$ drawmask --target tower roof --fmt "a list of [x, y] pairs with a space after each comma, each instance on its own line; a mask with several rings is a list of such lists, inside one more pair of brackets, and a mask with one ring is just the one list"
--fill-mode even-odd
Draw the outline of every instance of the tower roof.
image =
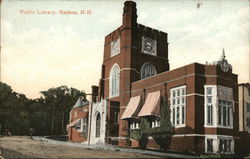
[[84, 101], [84, 99], [81, 95], [81, 97], [79, 97], [77, 101], [73, 107], [74, 108], [84, 106], [89, 104], [89, 102], [88, 101]]

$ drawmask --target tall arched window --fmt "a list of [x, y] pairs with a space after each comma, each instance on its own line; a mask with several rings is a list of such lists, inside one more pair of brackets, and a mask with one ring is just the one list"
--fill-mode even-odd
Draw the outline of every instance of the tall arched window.
[[157, 72], [155, 68], [151, 63], [147, 62], [148, 63], [143, 64], [141, 71], [141, 79], [144, 79], [157, 74]]
[[100, 113], [98, 113], [96, 119], [96, 137], [100, 137], [100, 126], [101, 122], [100, 117]]
[[119, 94], [120, 77], [120, 69], [118, 65], [116, 64], [114, 64], [110, 72], [109, 82], [110, 86], [109, 85], [110, 90], [109, 88], [110, 95], [111, 97], [116, 96], [120, 95]]

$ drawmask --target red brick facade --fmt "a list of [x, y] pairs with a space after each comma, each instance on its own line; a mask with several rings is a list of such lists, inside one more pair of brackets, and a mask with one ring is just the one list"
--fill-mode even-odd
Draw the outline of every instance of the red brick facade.
[[[120, 119], [131, 97], [141, 95], [144, 103], [148, 93], [160, 90], [162, 98], [167, 99], [169, 106], [170, 89], [179, 86], [186, 86], [187, 95], [186, 100], [186, 126], [174, 129], [176, 130], [169, 148], [176, 151], [200, 152], [204, 152], [205, 146], [204, 136], [207, 134], [213, 135], [226, 135], [233, 136], [236, 141], [239, 136], [238, 131], [238, 122], [233, 122], [233, 129], [215, 128], [204, 128], [204, 85], [219, 85], [228, 87], [233, 89], [233, 100], [238, 101], [237, 82], [237, 75], [233, 74], [231, 69], [227, 72], [223, 72], [218, 65], [204, 65], [195, 63], [173, 70], [169, 71], [168, 50], [168, 34], [137, 23], [136, 3], [131, 1], [125, 1], [123, 11], [123, 22], [120, 27], [105, 37], [104, 50], [104, 56], [102, 70], [102, 74], [99, 88], [100, 98], [108, 99], [107, 136], [109, 142], [112, 143], [112, 137], [119, 138], [118, 146], [123, 146], [127, 145], [125, 139], [129, 130], [128, 123], [124, 120], [119, 120], [120, 123], [114, 123], [112, 118], [115, 112], [119, 112], [119, 118]], [[119, 95], [115, 97], [110, 97], [110, 71], [115, 63], [120, 67], [120, 82]], [[157, 56], [154, 56], [142, 53], [142, 36], [157, 40]], [[141, 80], [141, 71], [142, 65], [148, 61], [157, 69], [157, 75]], [[120, 37], [120, 53], [111, 57], [111, 43]], [[238, 121], [238, 104], [234, 103], [233, 121]], [[158, 148], [159, 146], [150, 138], [148, 147]], [[136, 146], [138, 143], [132, 139], [132, 146]]]
[[[118, 142], [118, 146], [128, 146], [126, 143], [127, 134], [130, 129], [127, 120], [120, 120], [131, 98], [140, 95], [142, 103], [145, 103], [148, 93], [160, 91], [161, 97], [167, 101], [168, 105], [171, 105], [170, 98], [170, 89], [185, 85], [185, 113], [185, 126], [175, 128], [175, 133], [168, 148], [175, 151], [190, 152], [197, 152], [204, 153], [206, 146], [206, 139], [207, 135], [214, 136], [229, 136], [234, 140], [233, 147], [237, 152], [239, 143], [238, 102], [238, 79], [237, 75], [232, 73], [232, 68], [228, 65], [227, 69], [223, 71], [222, 65], [216, 64], [206, 65], [194, 63], [169, 71], [168, 50], [168, 34], [145, 26], [137, 23], [136, 3], [131, 1], [125, 1], [123, 11], [123, 22], [120, 27], [105, 37], [104, 50], [104, 55], [100, 81], [99, 84], [99, 93], [98, 100], [105, 99], [108, 103], [107, 112], [106, 140], [109, 144]], [[210, 127], [205, 125], [205, 112], [204, 108], [205, 98], [205, 85], [223, 86], [233, 91], [232, 101], [234, 101], [232, 114], [233, 118], [233, 124], [232, 128]], [[118, 65], [120, 70], [119, 75], [119, 94], [116, 96], [110, 96], [110, 86], [111, 78], [110, 74], [111, 70], [114, 65]], [[150, 55], [142, 52], [142, 40], [145, 36], [156, 41], [156, 55]], [[152, 76], [141, 80], [142, 67], [147, 61], [151, 63], [157, 71], [157, 75]], [[120, 38], [120, 49], [119, 53], [115, 55], [111, 55], [111, 43]], [[159, 145], [150, 137], [147, 146], [149, 148], [159, 148]], [[131, 147], [138, 147], [138, 141], [131, 139]], [[118, 124], [114, 118], [118, 112]], [[76, 136], [74, 140], [79, 141]], [[72, 110], [72, 114], [76, 110]], [[217, 144], [217, 147], [222, 146]]]
[[[88, 119], [88, 115], [89, 107], [90, 106], [86, 105], [84, 106], [73, 108], [72, 109], [70, 113], [70, 122], [68, 123], [71, 123], [79, 119]], [[77, 131], [75, 126], [69, 126], [68, 129], [69, 141], [76, 142], [82, 142], [87, 141], [87, 132], [85, 135], [83, 132]]]
[[[147, 94], [155, 91], [160, 90], [162, 98], [169, 99], [170, 95], [170, 89], [176, 87], [184, 85], [186, 86], [186, 94], [188, 95], [186, 98], [186, 126], [182, 128], [176, 128], [174, 137], [169, 147], [171, 149], [176, 151], [195, 152], [204, 152], [204, 135], [208, 134], [211, 135], [224, 135], [233, 136], [237, 140], [239, 136], [238, 120], [238, 104], [236, 103], [234, 105], [234, 109], [233, 118], [234, 122], [233, 129], [217, 128], [204, 128], [204, 97], [201, 95], [204, 95], [204, 85], [219, 85], [228, 87], [233, 88], [234, 95], [233, 97], [235, 102], [238, 98], [237, 87], [237, 76], [230, 71], [226, 73], [222, 72], [218, 66], [214, 65], [205, 65], [194, 63], [189, 65], [170, 71], [162, 73], [158, 75], [142, 80], [132, 83], [131, 97], [139, 95], [144, 96], [141, 98], [145, 99]], [[149, 144], [154, 147], [158, 146], [150, 140]], [[184, 137], [178, 135], [178, 134], [185, 135]], [[168, 104], [170, 105], [170, 101], [168, 99]]]

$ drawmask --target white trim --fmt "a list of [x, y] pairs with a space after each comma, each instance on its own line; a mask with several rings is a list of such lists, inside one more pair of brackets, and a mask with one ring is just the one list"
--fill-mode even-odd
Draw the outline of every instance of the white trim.
[[123, 68], [121, 69], [120, 70], [120, 71], [131, 70], [136, 71], [134, 72], [140, 73], [137, 69], [133, 68]]
[[[205, 97], [204, 102], [204, 127], [217, 127], [217, 89], [216, 85], [204, 85], [204, 99]], [[211, 119], [210, 119], [212, 124], [208, 124], [208, 118], [207, 114], [208, 116], [207, 108], [208, 106], [207, 102], [208, 104], [207, 98], [210, 97], [211, 97], [211, 101], [212, 100], [210, 104], [209, 105], [212, 106], [212, 112]], [[211, 88], [212, 94], [208, 94], [207, 91], [208, 88]]]
[[[218, 95], [218, 89], [222, 89], [223, 88], [227, 89], [231, 89], [233, 88], [217, 85], [204, 85], [204, 127], [211, 128], [220, 128], [233, 129], [233, 112], [231, 107], [230, 113], [230, 125], [226, 126], [223, 126], [221, 123], [219, 126], [219, 100], [221, 100]], [[212, 97], [212, 103], [211, 101], [212, 109], [212, 114], [211, 121], [212, 119], [212, 124], [208, 124], [208, 115], [207, 111], [208, 104], [207, 97]], [[208, 88], [211, 87], [212, 89], [212, 94], [210, 95], [207, 94], [207, 88]], [[233, 98], [232, 100], [226, 102], [233, 102]], [[225, 117], [227, 118], [227, 114]], [[225, 120], [227, 123], [227, 119]], [[228, 111], [228, 109], [225, 110]]]
[[[118, 91], [120, 91], [119, 86], [120, 88], [120, 68], [118, 64], [116, 63], [115, 63], [110, 70], [109, 76], [110, 77], [108, 78], [112, 80], [109, 80], [109, 98], [111, 98], [119, 96], [120, 92]], [[117, 72], [118, 71], [116, 75], [116, 79], [115, 77], [116, 82], [113, 83], [117, 85], [114, 86], [116, 87], [115, 92], [116, 93], [112, 94], [112, 90], [114, 89], [112, 83], [112, 81], [113, 71], [116, 66], [118, 68]]]
[[[171, 118], [170, 118], [172, 123], [175, 127], [176, 128], [185, 127], [186, 125], [186, 85], [181, 86], [175, 87], [170, 89], [170, 104], [171, 114]], [[177, 116], [178, 118], [179, 123], [177, 125]], [[177, 109], [179, 110], [177, 115]], [[184, 113], [183, 115], [182, 117], [182, 113]], [[182, 92], [183, 90], [184, 92], [184, 93]], [[184, 100], [184, 102], [181, 101]], [[184, 123], [181, 122], [184, 121]], [[178, 94], [179, 92], [179, 96]]]
[[112, 140], [127, 139], [126, 137], [106, 137]]
[[[230, 154], [234, 154], [234, 138], [233, 136], [219, 135], [205, 135], [205, 152], [208, 153], [215, 153]], [[231, 145], [230, 150], [232, 151], [228, 152], [219, 152], [220, 139], [221, 140], [227, 140], [231, 141], [230, 144], [231, 142], [230, 147]], [[213, 141], [213, 152], [207, 152], [207, 139], [212, 139]]]
[[[205, 97], [203, 96], [205, 95], [196, 93], [192, 93], [190, 94], [186, 94], [186, 97], [193, 96], [198, 96]], [[170, 100], [170, 98], [167, 99]]]
[[194, 95], [204, 97], [204, 94], [194, 93], [190, 93], [192, 94], [187, 94], [186, 97], [189, 96], [193, 96]]
[[[206, 75], [202, 74], [190, 73], [192, 74], [187, 74], [177, 78], [175, 78], [171, 80], [166, 80], [161, 83], [147, 87], [144, 88], [146, 89], [157, 86], [162, 84], [167, 83], [173, 82], [187, 77], [197, 76], [206, 77], [224, 78], [224, 79], [232, 81], [232, 79], [216, 75]], [[149, 79], [147, 78], [146, 79], [142, 79], [134, 82], [132, 82], [132, 84], [140, 82], [143, 80]], [[156, 76], [161, 75], [167, 72], [171, 72], [169, 71], [164, 71], [166, 72], [162, 72], [154, 76]], [[142, 90], [144, 89], [136, 89], [138, 90], [135, 90], [132, 92], [136, 92]], [[183, 67], [189, 66], [187, 65]], [[152, 76], [150, 77], [149, 78], [154, 77]], [[170, 71], [175, 71], [173, 70], [172, 70]], [[175, 69], [176, 70], [179, 68]]]
[[210, 135], [211, 136], [226, 137], [232, 137], [236, 139], [239, 139], [239, 137], [236, 137], [228, 135], [219, 135], [215, 134], [217, 135], [209, 134], [174, 134], [173, 137], [185, 137], [186, 136], [191, 137], [189, 136], [194, 137], [195, 136], [200, 137], [204, 137]]

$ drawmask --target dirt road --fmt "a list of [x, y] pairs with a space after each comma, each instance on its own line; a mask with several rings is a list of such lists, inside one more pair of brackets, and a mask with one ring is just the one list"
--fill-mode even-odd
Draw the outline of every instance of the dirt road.
[[119, 151], [97, 150], [85, 148], [62, 145], [51, 144], [33, 140], [29, 137], [21, 136], [14, 136], [12, 137], [0, 137], [0, 155], [4, 158], [152, 158], [156, 156], [152, 156], [133, 153]]

